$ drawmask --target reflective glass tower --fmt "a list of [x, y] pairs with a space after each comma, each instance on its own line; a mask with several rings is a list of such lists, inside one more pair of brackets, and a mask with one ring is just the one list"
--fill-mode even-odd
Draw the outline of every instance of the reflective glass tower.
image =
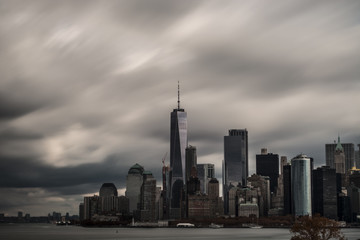
[[[180, 101], [179, 86], [178, 89], [178, 108], [173, 110], [171, 113], [170, 140], [170, 171], [171, 176], [170, 193], [170, 203], [171, 201], [170, 209], [180, 209], [181, 205], [181, 197], [183, 189], [184, 182], [185, 162], [185, 150], [187, 146], [187, 114], [184, 109], [180, 108]], [[170, 210], [170, 214], [174, 217], [177, 217], [179, 213], [172, 214], [174, 211]]]
[[307, 215], [312, 216], [312, 206], [311, 183], [311, 159], [304, 154], [300, 154], [291, 160], [291, 186], [293, 205], [294, 212], [295, 216], [303, 216]]
[[227, 186], [231, 183], [236, 186], [239, 182], [242, 186], [246, 186], [246, 183], [248, 175], [248, 133], [246, 129], [233, 129], [229, 131], [229, 136], [224, 136], [224, 151], [225, 173], [225, 179]]
[[246, 129], [231, 129], [228, 136], [224, 136], [224, 155], [223, 172], [224, 184], [223, 188], [224, 204], [224, 211], [227, 215], [229, 211], [229, 200], [228, 193], [231, 187], [235, 187], [239, 184], [242, 186], [246, 186], [247, 182], [248, 172], [248, 133]]

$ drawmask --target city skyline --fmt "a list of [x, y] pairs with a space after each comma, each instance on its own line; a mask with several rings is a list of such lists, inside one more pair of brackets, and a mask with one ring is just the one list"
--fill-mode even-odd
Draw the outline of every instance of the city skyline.
[[177, 81], [181, 86], [181, 106], [187, 111], [188, 143], [197, 148], [197, 162], [214, 164], [216, 176], [222, 183], [223, 138], [230, 129], [248, 129], [249, 175], [255, 172], [256, 155], [263, 147], [280, 156], [287, 156], [289, 160], [301, 153], [314, 158], [315, 167], [325, 165], [325, 144], [332, 144], [340, 134], [342, 143], [353, 143], [357, 151], [360, 140], [358, 129], [360, 117], [356, 107], [360, 100], [359, 45], [360, 23], [358, 16], [360, 6], [358, 2], [329, 2], [325, 4], [308, 1], [280, 2], [276, 5], [260, 1], [230, 1], [225, 5], [220, 1], [175, 2], [97, 1], [82, 2], [2, 1], [0, 5], [0, 155], [0, 213], [15, 215], [20, 211], [34, 215], [45, 215], [53, 211], [75, 214], [83, 197], [97, 193], [103, 183], [113, 182], [123, 196], [125, 192], [127, 170], [137, 162], [151, 172], [161, 186], [162, 158], [167, 151], [166, 165], [170, 163], [170, 127], [169, 114], [177, 105]]

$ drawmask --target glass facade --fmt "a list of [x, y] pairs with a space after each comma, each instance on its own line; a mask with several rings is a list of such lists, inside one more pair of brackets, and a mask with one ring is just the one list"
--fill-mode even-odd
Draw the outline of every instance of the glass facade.
[[196, 147], [189, 145], [186, 149], [186, 160], [185, 169], [186, 167], [185, 176], [185, 183], [190, 179], [192, 168], [197, 166], [197, 160]]
[[224, 136], [224, 154], [223, 173], [224, 183], [223, 187], [224, 205], [224, 213], [229, 215], [229, 190], [234, 186], [240, 184], [245, 187], [247, 183], [248, 171], [248, 133], [246, 129], [233, 129], [229, 131], [229, 136]]
[[171, 182], [170, 186], [171, 200], [171, 208], [176, 208], [180, 207], [180, 199], [177, 199], [181, 194], [184, 182], [185, 164], [185, 150], [187, 146], [187, 113], [182, 109], [178, 108], [173, 110], [171, 114], [170, 139], [170, 166]]
[[231, 183], [236, 186], [239, 182], [242, 186], [246, 186], [246, 183], [248, 175], [248, 133], [246, 129], [241, 130], [229, 130], [229, 136], [224, 136], [224, 151], [225, 171], [225, 175], [226, 185], [229, 185]]
[[293, 205], [294, 212], [295, 216], [303, 216], [307, 215], [312, 216], [312, 204], [311, 199], [312, 201], [311, 190], [311, 160], [305, 155], [299, 155], [291, 160], [291, 185]]
[[137, 164], [133, 165], [128, 172], [126, 184], [126, 190], [125, 195], [129, 200], [129, 210], [132, 215], [133, 211], [137, 210], [140, 203], [141, 193], [141, 189], [143, 182], [143, 175], [144, 169], [141, 165]]

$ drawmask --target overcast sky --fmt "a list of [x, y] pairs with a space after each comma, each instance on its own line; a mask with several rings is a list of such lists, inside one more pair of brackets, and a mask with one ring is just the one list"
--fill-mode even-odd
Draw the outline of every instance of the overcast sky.
[[159, 180], [163, 155], [169, 151], [170, 125], [170, 113], [177, 105], [177, 82], [180, 81], [181, 105], [188, 113], [188, 143], [197, 147], [198, 163], [213, 163], [216, 167], [216, 176], [221, 179], [221, 164], [223, 157], [223, 138], [231, 128], [247, 129], [249, 136], [249, 155], [250, 173], [255, 172], [255, 156], [264, 146], [268, 151], [292, 158], [301, 152], [313, 157], [317, 166], [325, 163], [325, 144], [334, 142], [339, 133], [343, 142], [360, 143], [359, 123], [360, 79], [360, 1], [354, 1], [209, 1], [14, 1], [0, 1], [0, 213], [15, 215], [19, 211], [33, 215], [45, 215], [53, 211], [78, 215], [78, 205], [86, 195], [97, 193], [103, 182], [113, 182], [123, 195], [128, 169], [135, 163], [141, 164]]

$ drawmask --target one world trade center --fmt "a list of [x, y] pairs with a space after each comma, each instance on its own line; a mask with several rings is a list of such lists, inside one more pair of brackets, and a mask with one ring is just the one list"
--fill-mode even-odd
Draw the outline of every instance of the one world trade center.
[[187, 146], [187, 114], [184, 109], [180, 108], [180, 98], [179, 85], [178, 88], [178, 107], [171, 112], [170, 140], [170, 166], [171, 170], [170, 175], [171, 182], [170, 183], [170, 218], [181, 218], [181, 208], [182, 194], [184, 183], [184, 176], [183, 176], [185, 164], [185, 150]]

